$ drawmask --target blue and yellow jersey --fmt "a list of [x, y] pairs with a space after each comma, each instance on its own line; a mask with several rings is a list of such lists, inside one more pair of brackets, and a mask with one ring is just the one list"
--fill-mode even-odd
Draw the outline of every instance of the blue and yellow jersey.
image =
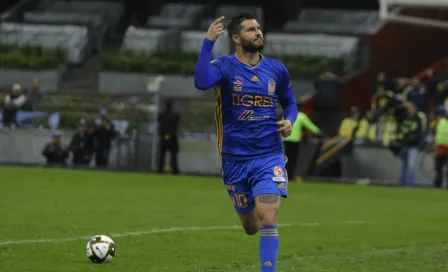
[[283, 142], [278, 130], [276, 109], [279, 101], [284, 111], [284, 118], [294, 123], [297, 117], [298, 111], [295, 101], [289, 75], [286, 68], [281, 61], [262, 56], [260, 61], [256, 66], [251, 66], [239, 60], [236, 55], [222, 56], [210, 62], [213, 42], [205, 39], [195, 71], [195, 86], [199, 89], [205, 90], [215, 87], [217, 97], [216, 118], [217, 146], [223, 160], [238, 160], [283, 153]]

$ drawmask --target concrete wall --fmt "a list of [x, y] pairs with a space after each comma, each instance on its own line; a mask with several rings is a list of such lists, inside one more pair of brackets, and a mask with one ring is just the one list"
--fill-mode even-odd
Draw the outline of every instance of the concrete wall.
[[[149, 81], [153, 80], [160, 75], [148, 74], [126, 73], [105, 72], [101, 72], [99, 76], [99, 86], [98, 86], [100, 93], [123, 94], [138, 94], [147, 93], [147, 86]], [[163, 96], [169, 97], [182, 98], [199, 99], [216, 100], [215, 93], [211, 90], [203, 92], [194, 87], [194, 80], [192, 76], [185, 77], [168, 75], [169, 76], [164, 76], [164, 80], [160, 85], [160, 91]], [[315, 92], [312, 81], [304, 80], [292, 80], [296, 99], [300, 99], [301, 97], [313, 95]]]
[[[44, 147], [51, 139], [51, 133], [48, 131], [0, 131], [0, 163], [45, 164], [45, 160], [41, 153]], [[180, 144], [179, 165], [183, 171], [192, 172], [216, 174], [221, 174], [221, 165], [215, 142], [214, 140], [203, 141], [183, 140]], [[142, 137], [135, 139], [122, 138], [114, 142], [110, 157], [110, 163], [111, 167], [137, 168], [141, 170], [151, 170], [151, 166], [152, 142], [150, 137]], [[62, 141], [68, 145], [74, 132], [66, 131], [62, 131]], [[169, 155], [165, 160], [169, 161]]]
[[[343, 176], [347, 178], [362, 178], [381, 181], [387, 181], [387, 183], [394, 183], [398, 184], [401, 161], [386, 148], [356, 147], [351, 155], [347, 155], [342, 158], [342, 162]], [[426, 155], [420, 152], [417, 167], [417, 183], [421, 185], [431, 185], [435, 176], [433, 155]]]
[[[343, 178], [359, 180], [365, 179], [390, 184], [398, 184], [400, 161], [388, 150], [384, 148], [378, 148], [356, 147], [352, 154], [345, 155], [341, 158]], [[41, 154], [43, 147], [51, 138], [49, 131], [0, 131], [0, 163], [46, 164]], [[214, 140], [181, 140], [180, 145], [179, 164], [181, 171], [185, 172], [217, 175], [221, 175], [221, 163]], [[110, 158], [110, 163], [113, 168], [119, 167], [136, 169], [149, 171], [151, 164], [152, 142], [150, 137], [141, 137], [134, 140], [124, 138], [114, 143]], [[432, 156], [420, 154], [417, 180], [419, 185], [431, 185], [434, 178], [433, 163]], [[300, 174], [304, 174], [317, 145], [310, 144], [302, 147], [298, 170]], [[63, 141], [68, 144], [73, 132], [63, 132]]]
[[60, 69], [52, 70], [43, 70], [39, 71], [25, 70], [17, 70], [0, 68], [0, 89], [10, 89], [14, 83], [20, 83], [22, 87], [27, 88], [32, 88], [34, 79], [39, 79], [40, 89], [41, 91], [50, 92], [54, 92], [58, 91], [65, 68], [61, 67]]

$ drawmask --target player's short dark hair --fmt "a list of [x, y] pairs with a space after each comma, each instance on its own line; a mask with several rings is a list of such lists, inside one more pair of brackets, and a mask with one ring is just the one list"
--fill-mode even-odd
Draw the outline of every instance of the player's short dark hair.
[[241, 23], [246, 20], [251, 20], [256, 19], [255, 16], [249, 13], [242, 13], [232, 18], [227, 28], [229, 38], [232, 39], [232, 35], [237, 34], [235, 35], [239, 35], [241, 31]]

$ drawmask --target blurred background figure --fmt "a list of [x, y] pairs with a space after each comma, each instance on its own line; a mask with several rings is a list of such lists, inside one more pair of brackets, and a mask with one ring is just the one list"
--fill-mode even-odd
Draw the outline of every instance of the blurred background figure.
[[95, 159], [95, 163], [97, 167], [102, 168], [107, 167], [109, 163], [109, 159], [110, 151], [112, 146], [112, 142], [117, 135], [116, 131], [114, 126], [109, 119], [104, 116], [100, 117], [100, 124], [94, 129], [93, 134], [94, 141]]
[[69, 145], [69, 150], [72, 154], [72, 164], [80, 166], [88, 166], [91, 160], [94, 148], [93, 135], [89, 131], [87, 122], [83, 119], [81, 119], [78, 131], [73, 135], [71, 141]]
[[443, 187], [444, 175], [444, 170], [448, 163], [448, 122], [447, 115], [448, 117], [448, 112], [446, 109], [441, 111], [438, 120], [435, 131], [435, 167], [436, 175], [434, 181], [434, 187], [439, 188]]
[[414, 103], [410, 102], [406, 104], [407, 112], [407, 118], [400, 124], [398, 138], [400, 148], [399, 155], [401, 161], [400, 178], [400, 184], [407, 186], [414, 186], [418, 166], [417, 163], [419, 149], [421, 145], [423, 137], [422, 132], [422, 123], [420, 118], [417, 113], [417, 109]]
[[159, 145], [158, 172], [163, 174], [164, 170], [166, 153], [169, 152], [170, 154], [170, 162], [171, 170], [173, 174], [179, 174], [180, 172], [178, 165], [179, 140], [178, 137], [178, 128], [180, 120], [180, 115], [174, 111], [173, 106], [173, 100], [167, 100], [165, 105], [165, 109], [158, 117], [159, 131], [160, 143]]
[[18, 126], [17, 119], [17, 112], [24, 106], [27, 101], [27, 97], [24, 92], [23, 88], [18, 84], [14, 84], [9, 94], [6, 95], [3, 102], [3, 126], [9, 128]]
[[63, 166], [67, 165], [67, 160], [69, 156], [68, 148], [64, 145], [61, 139], [61, 133], [57, 131], [56, 131], [52, 133], [52, 141], [45, 146], [42, 152], [42, 154], [45, 158], [47, 163], [47, 165], [56, 166]]
[[284, 137], [285, 154], [287, 158], [286, 168], [288, 176], [288, 181], [295, 181], [296, 177], [297, 166], [300, 153], [300, 145], [302, 138], [302, 133], [303, 129], [307, 129], [307, 130], [315, 135], [321, 135], [320, 129], [314, 124], [304, 112], [300, 111], [300, 106], [298, 103], [299, 113], [297, 118], [293, 125], [292, 133], [289, 137], [285, 138]]

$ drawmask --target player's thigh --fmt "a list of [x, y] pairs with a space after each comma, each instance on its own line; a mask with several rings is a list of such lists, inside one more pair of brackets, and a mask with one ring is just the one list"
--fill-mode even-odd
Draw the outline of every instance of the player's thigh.
[[281, 198], [286, 198], [288, 195], [287, 191], [288, 183], [285, 165], [285, 159], [283, 155], [275, 155], [259, 159], [258, 161], [255, 175], [251, 177], [252, 189], [252, 193], [255, 198], [256, 208], [258, 216], [262, 223], [263, 224], [272, 224], [276, 223], [278, 209], [280, 208]]
[[235, 209], [238, 214], [243, 215], [247, 214], [252, 211], [255, 207], [255, 200], [252, 195], [252, 193], [247, 175], [247, 167], [246, 163], [242, 162], [223, 162], [223, 179], [228, 193], [233, 203]]

